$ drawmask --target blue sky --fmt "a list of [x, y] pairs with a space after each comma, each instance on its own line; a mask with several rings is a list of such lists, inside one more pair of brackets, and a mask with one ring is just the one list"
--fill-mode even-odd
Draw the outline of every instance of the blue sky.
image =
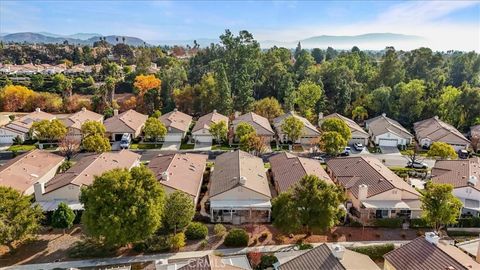
[[136, 36], [149, 41], [156, 40], [174, 40], [204, 38], [217, 38], [226, 28], [236, 31], [246, 29], [253, 33], [258, 40], [270, 40], [293, 41], [317, 35], [353, 35], [376, 32], [387, 32], [418, 35], [428, 38], [433, 45], [457, 49], [480, 49], [480, 1], [442, 1], [438, 2], [404, 1], [346, 1], [332, 2], [322, 1], [316, 2], [308, 1], [130, 1], [0, 1], [0, 32], [38, 32], [43, 31], [62, 34], [70, 34], [82, 32]]

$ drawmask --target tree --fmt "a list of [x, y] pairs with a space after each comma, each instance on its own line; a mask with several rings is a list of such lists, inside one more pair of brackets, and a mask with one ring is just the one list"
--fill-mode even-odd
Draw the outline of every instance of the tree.
[[457, 219], [460, 215], [463, 204], [458, 198], [453, 195], [453, 186], [449, 184], [440, 184], [428, 183], [420, 198], [422, 204], [421, 208], [423, 211], [423, 217], [433, 228], [435, 232], [439, 232], [444, 225], [457, 223]]
[[323, 121], [321, 125], [321, 130], [324, 132], [336, 132], [340, 134], [344, 140], [348, 142], [351, 138], [351, 131], [347, 124], [342, 119], [336, 118], [328, 118]]
[[257, 114], [262, 116], [266, 118], [271, 122], [275, 118], [283, 114], [284, 113], [280, 104], [276, 98], [272, 97], [268, 97], [260, 100], [255, 101], [253, 105], [253, 111]]
[[240, 122], [237, 126], [235, 130], [235, 135], [236, 135], [238, 139], [240, 139], [244, 136], [251, 133], [256, 133], [255, 128], [254, 130], [253, 126], [248, 123], [244, 122]]
[[459, 103], [462, 92], [461, 90], [452, 86], [447, 86], [442, 89], [440, 96], [437, 101], [438, 101], [438, 110], [437, 108], [438, 115], [441, 119], [458, 127], [462, 121], [462, 112], [463, 111], [459, 110], [460, 105]]
[[170, 194], [167, 198], [165, 205], [163, 220], [165, 228], [170, 231], [173, 231], [174, 234], [177, 234], [177, 232], [186, 228], [193, 218], [195, 211], [195, 206], [191, 197], [187, 194], [183, 192], [179, 191], [175, 191], [174, 193]]
[[64, 98], [64, 100], [67, 100], [72, 97], [72, 93], [73, 85], [72, 80], [64, 75], [63, 73], [55, 74], [52, 80], [53, 82], [53, 87], [57, 93], [61, 93]]
[[258, 155], [265, 152], [266, 150], [266, 146], [264, 138], [258, 135], [254, 132], [241, 136], [240, 141], [240, 146], [241, 150], [248, 152], [252, 152], [256, 155]]
[[78, 139], [67, 136], [65, 136], [61, 141], [59, 146], [60, 150], [61, 153], [66, 157], [67, 161], [71, 161], [69, 160], [78, 152], [80, 147], [80, 143]]
[[309, 51], [302, 49], [296, 58], [293, 68], [296, 75], [297, 81], [303, 81], [306, 77], [308, 68], [316, 63]]
[[161, 86], [161, 80], [157, 78], [153, 75], [139, 75], [135, 77], [134, 87], [139, 93], [139, 95], [143, 96], [148, 90], [155, 89], [159, 89]]
[[413, 80], [407, 83], [400, 83], [395, 86], [392, 92], [394, 98], [393, 102], [394, 114], [399, 120], [402, 123], [409, 125], [418, 120], [419, 120], [426, 105], [427, 104], [425, 100], [426, 87], [424, 81], [418, 80]]
[[144, 133], [146, 138], [149, 138], [156, 142], [161, 139], [164, 138], [167, 133], [167, 130], [164, 124], [157, 118], [153, 117], [149, 117], [146, 121], [143, 130]]
[[374, 113], [374, 115], [383, 113], [390, 114], [391, 99], [391, 93], [392, 91], [390, 87], [381, 87], [374, 90], [369, 94], [367, 96], [367, 106], [370, 111]]
[[333, 131], [326, 131], [328, 132], [323, 132], [319, 140], [319, 148], [323, 151], [330, 155], [335, 156], [342, 152], [343, 148], [344, 150], [348, 143], [348, 142], [339, 132]]
[[385, 54], [381, 59], [380, 70], [378, 76], [378, 81], [385, 86], [392, 87], [401, 82], [402, 82], [405, 76], [405, 70], [402, 63], [398, 57], [397, 53], [393, 47], [387, 47]]
[[233, 107], [233, 102], [232, 97], [231, 88], [229, 84], [225, 69], [222, 65], [218, 65], [217, 69], [215, 73], [215, 85], [217, 89], [216, 94], [217, 92], [215, 107], [219, 113], [226, 115], [231, 114]]
[[60, 140], [66, 136], [67, 130], [65, 126], [61, 121], [57, 119], [51, 120], [43, 120], [33, 123], [30, 132], [37, 140], [56, 141]]
[[284, 134], [286, 135], [288, 140], [292, 141], [292, 143], [295, 143], [303, 134], [303, 129], [304, 125], [302, 121], [296, 117], [292, 115], [293, 116], [286, 117], [281, 125], [281, 129]]
[[63, 234], [65, 234], [65, 229], [67, 229], [71, 228], [76, 215], [73, 211], [68, 205], [63, 202], [61, 202], [58, 206], [56, 210], [54, 212], [52, 216], [52, 225], [54, 228], [58, 228], [63, 229]]
[[12, 188], [8, 187], [0, 186], [0, 244], [8, 246], [10, 252], [14, 251], [13, 243], [16, 241], [20, 241], [35, 233], [40, 226], [40, 221], [43, 217], [41, 208], [37, 205], [32, 205], [30, 196], [24, 196]]
[[0, 95], [0, 102], [3, 108], [3, 111], [11, 112], [22, 111], [27, 111], [27, 106], [31, 100], [35, 96], [35, 92], [31, 90], [26, 87], [18, 85], [8, 85], [2, 89], [1, 88]]
[[226, 140], [227, 138], [228, 132], [228, 128], [226, 122], [222, 120], [223, 121], [215, 122], [217, 123], [212, 123], [209, 128], [209, 131], [212, 136], [217, 143], [221, 143], [221, 142]]
[[296, 92], [296, 104], [297, 104], [301, 114], [311, 121], [314, 119], [315, 115], [316, 107], [317, 103], [321, 100], [323, 93], [322, 87], [310, 81], [301, 82]]
[[458, 156], [454, 148], [450, 145], [446, 143], [442, 142], [433, 142], [428, 152], [427, 151], [427, 156], [432, 157], [437, 157], [443, 159], [456, 159]]
[[306, 175], [290, 190], [281, 194], [273, 200], [272, 207], [273, 225], [285, 233], [292, 233], [302, 229], [309, 235], [312, 229], [326, 230], [334, 226], [337, 222], [340, 215], [344, 211], [339, 207], [345, 200], [345, 195], [341, 188], [334, 185], [328, 184], [324, 181], [313, 175]]
[[325, 51], [322, 50], [318, 48], [314, 48], [311, 53], [312, 55], [312, 56], [317, 64], [321, 64], [325, 59]]
[[106, 129], [103, 123], [95, 121], [88, 120], [82, 124], [81, 129], [82, 136], [85, 138], [90, 136], [99, 135], [104, 136], [106, 132]]
[[84, 212], [82, 216], [82, 221], [88, 235], [97, 239], [108, 246], [122, 246], [126, 244], [146, 239], [155, 233], [160, 227], [164, 210], [165, 196], [163, 189], [151, 171], [143, 166], [132, 168], [130, 172], [125, 169], [116, 169], [106, 172], [99, 176], [96, 176], [92, 184], [82, 190], [80, 200], [84, 207]]
[[355, 119], [363, 121], [368, 117], [368, 113], [366, 109], [362, 106], [358, 106], [353, 110], [352, 111], [352, 119], [356, 120]]
[[96, 134], [97, 135], [92, 135], [84, 138], [82, 141], [82, 147], [85, 151], [90, 152], [103, 153], [111, 150], [111, 146], [108, 139], [102, 135]]

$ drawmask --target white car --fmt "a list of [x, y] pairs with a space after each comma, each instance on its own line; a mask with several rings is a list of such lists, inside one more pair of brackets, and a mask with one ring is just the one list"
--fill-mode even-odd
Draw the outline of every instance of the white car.
[[130, 145], [131, 139], [131, 138], [130, 134], [126, 133], [125, 132], [122, 136], [120, 143], [120, 147], [123, 149], [128, 149]]
[[339, 154], [342, 156], [349, 156], [351, 152], [351, 148], [347, 146], [342, 153]]
[[353, 145], [355, 149], [355, 150], [360, 151], [362, 151], [364, 148], [363, 144], [359, 143], [354, 143], [354, 145]]
[[410, 161], [407, 163], [407, 167], [409, 168], [422, 169], [427, 169], [428, 167], [428, 165], [424, 162], [416, 161], [414, 162]]
[[323, 158], [325, 157], [319, 156], [315, 156], [311, 158], [317, 160], [322, 164], [326, 163], [325, 159]]

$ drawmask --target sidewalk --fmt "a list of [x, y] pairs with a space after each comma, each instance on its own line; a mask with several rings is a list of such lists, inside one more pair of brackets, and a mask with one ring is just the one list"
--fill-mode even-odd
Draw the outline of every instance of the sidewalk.
[[[186, 252], [145, 255], [131, 257], [109, 258], [94, 259], [73, 261], [69, 261], [53, 263], [22, 265], [17, 265], [0, 268], [1, 269], [35, 270], [44, 269], [65, 268], [63, 269], [73, 268], [101, 266], [136, 263], [143, 262], [154, 261], [162, 259], [166, 259], [170, 260], [175, 259], [181, 259], [196, 258], [204, 256], [208, 254], [215, 253], [225, 255], [232, 255], [245, 254], [249, 252], [254, 251], [265, 253], [287, 251], [291, 251], [294, 245], [269, 245], [271, 246], [256, 247], [238, 248], [211, 250]], [[338, 242], [345, 247], [355, 247], [391, 243], [397, 246], [399, 246], [407, 243], [411, 241], [369, 241], [365, 242]], [[316, 243], [312, 245], [315, 247], [324, 243]]]

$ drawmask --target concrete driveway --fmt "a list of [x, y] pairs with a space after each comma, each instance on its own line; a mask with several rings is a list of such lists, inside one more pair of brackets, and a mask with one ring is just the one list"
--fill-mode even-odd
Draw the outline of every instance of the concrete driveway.
[[162, 146], [161, 150], [170, 151], [176, 151], [180, 150], [181, 142], [182, 141], [170, 141], [168, 142], [164, 142]]
[[400, 155], [400, 150], [399, 152], [398, 147], [392, 146], [379, 146], [380, 149], [382, 154], [395, 154]]
[[211, 141], [209, 142], [196, 142], [194, 148], [194, 150], [205, 151], [207, 151], [211, 150], [212, 146], [212, 142]]

